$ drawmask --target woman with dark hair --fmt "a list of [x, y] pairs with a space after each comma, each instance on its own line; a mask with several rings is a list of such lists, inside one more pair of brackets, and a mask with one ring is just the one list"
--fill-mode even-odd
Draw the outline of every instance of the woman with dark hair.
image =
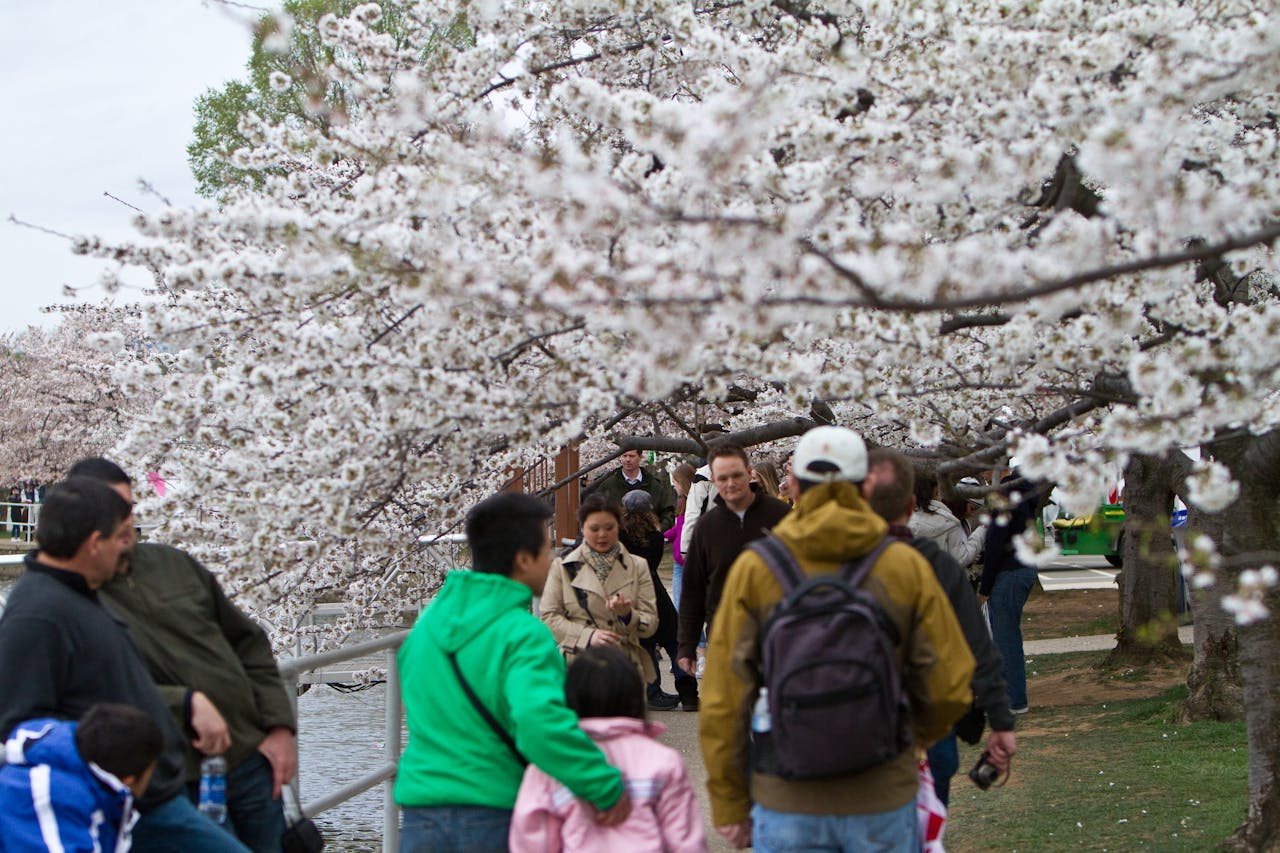
[[662, 559], [665, 541], [648, 493], [641, 490], [634, 490], [623, 496], [623, 514], [620, 540], [631, 553], [642, 556], [647, 562], [656, 597], [659, 629], [652, 636], [641, 641], [641, 645], [650, 653], [656, 672], [660, 663], [658, 649], [666, 650], [679, 696], [663, 692], [660, 678], [657, 674], [647, 686], [649, 708], [653, 710], [674, 710], [679, 703], [687, 711], [698, 710], [697, 680], [677, 667], [677, 639], [678, 613], [657, 571]]
[[652, 635], [658, 628], [656, 595], [647, 564], [643, 558], [632, 554], [618, 541], [623, 513], [621, 507], [599, 493], [584, 499], [578, 511], [582, 543], [552, 563], [540, 603], [541, 619], [551, 630], [568, 662], [590, 646], [614, 646], [623, 651], [635, 665], [645, 683], [652, 682], [657, 674], [651, 656], [640, 646], [640, 640]]
[[908, 523], [912, 533], [917, 537], [931, 540], [957, 561], [964, 569], [977, 560], [983, 549], [987, 533], [985, 525], [980, 526], [971, 533], [967, 532], [961, 521], [939, 497], [938, 481], [933, 475], [918, 471], [915, 486], [916, 510], [911, 516]]

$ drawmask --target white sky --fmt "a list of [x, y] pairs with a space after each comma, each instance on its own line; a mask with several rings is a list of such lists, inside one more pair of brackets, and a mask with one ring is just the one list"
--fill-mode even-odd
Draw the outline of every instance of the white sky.
[[[202, 0], [0, 0], [0, 125], [0, 333], [57, 323], [57, 317], [39, 312], [42, 306], [65, 302], [62, 285], [92, 286], [73, 301], [101, 302], [105, 295], [96, 283], [105, 263], [72, 255], [67, 240], [12, 224], [9, 216], [66, 234], [126, 235], [133, 211], [102, 194], [107, 192], [151, 212], [163, 203], [137, 189], [141, 177], [177, 205], [197, 203], [184, 149], [191, 140], [195, 97], [234, 78], [244, 78], [250, 47], [250, 28], [260, 11]], [[120, 302], [138, 298], [136, 291], [118, 295]]]

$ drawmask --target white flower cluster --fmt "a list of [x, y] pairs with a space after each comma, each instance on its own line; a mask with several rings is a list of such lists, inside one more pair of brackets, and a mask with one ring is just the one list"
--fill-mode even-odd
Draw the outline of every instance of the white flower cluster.
[[1191, 475], [1186, 478], [1188, 501], [1208, 512], [1220, 512], [1228, 507], [1237, 499], [1240, 489], [1239, 484], [1232, 478], [1230, 470], [1221, 463], [1209, 461], [1200, 461]]
[[1214, 541], [1208, 536], [1202, 534], [1196, 536], [1189, 544], [1189, 548], [1180, 549], [1178, 556], [1182, 574], [1191, 581], [1196, 588], [1203, 589], [1213, 586], [1216, 582], [1216, 573], [1222, 565], [1222, 558]]
[[1222, 602], [1223, 609], [1233, 614], [1238, 625], [1246, 626], [1267, 618], [1270, 614], [1265, 602], [1266, 596], [1275, 588], [1280, 577], [1273, 566], [1265, 566], [1257, 570], [1246, 570], [1240, 574], [1237, 592], [1223, 597]]

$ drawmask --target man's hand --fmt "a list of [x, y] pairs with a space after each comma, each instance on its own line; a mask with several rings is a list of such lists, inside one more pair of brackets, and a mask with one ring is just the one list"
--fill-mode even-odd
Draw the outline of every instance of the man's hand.
[[752, 834], [752, 823], [749, 819], [741, 823], [717, 826], [716, 830], [736, 849], [745, 849], [751, 846]]
[[594, 629], [588, 641], [588, 646], [619, 646], [621, 641], [620, 635], [611, 631], [600, 629]]
[[297, 766], [296, 742], [293, 732], [284, 727], [274, 727], [268, 731], [266, 736], [257, 748], [267, 759], [272, 769], [273, 784], [272, 799], [278, 799], [283, 785], [289, 783], [296, 774]]
[[609, 827], [618, 826], [625, 822], [631, 813], [632, 803], [625, 789], [622, 794], [612, 807], [606, 810], [597, 810], [595, 816], [596, 823], [602, 826]]
[[203, 692], [193, 690], [190, 706], [190, 723], [197, 736], [192, 742], [197, 750], [206, 755], [224, 754], [231, 744], [231, 737], [225, 720], [213, 702]]
[[693, 659], [685, 657], [680, 657], [677, 662], [678, 667], [687, 674], [692, 676], [696, 675], [696, 665]]
[[989, 600], [989, 596], [981, 594], [978, 594], [977, 598], [978, 597], [980, 604], [987, 604]]
[[992, 731], [987, 739], [986, 746], [990, 763], [998, 769], [1002, 775], [1008, 773], [1010, 760], [1017, 752], [1016, 736], [1013, 731]]

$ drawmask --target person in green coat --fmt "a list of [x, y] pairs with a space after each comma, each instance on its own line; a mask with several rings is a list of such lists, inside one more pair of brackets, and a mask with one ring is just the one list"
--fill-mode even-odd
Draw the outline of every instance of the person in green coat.
[[533, 764], [597, 809], [599, 822], [607, 827], [625, 822], [631, 807], [620, 773], [578, 726], [577, 717], [564, 700], [565, 663], [550, 630], [530, 611], [532, 596], [542, 594], [551, 562], [547, 507], [528, 495], [504, 493], [482, 500], [468, 515], [465, 528], [474, 570], [450, 572], [438, 597], [418, 619], [397, 656], [409, 739], [399, 763], [393, 798], [403, 811], [400, 853], [506, 851], [511, 814], [527, 762]]

